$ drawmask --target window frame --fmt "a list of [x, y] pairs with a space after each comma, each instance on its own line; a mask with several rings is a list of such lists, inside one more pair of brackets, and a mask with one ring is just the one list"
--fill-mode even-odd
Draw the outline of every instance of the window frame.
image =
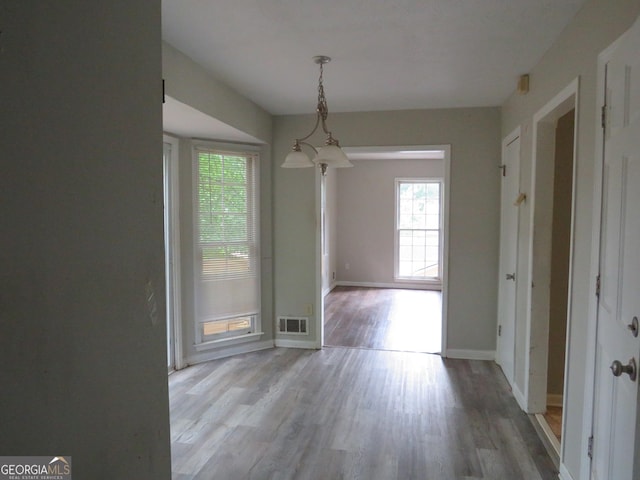
[[[394, 182], [395, 209], [394, 207], [394, 281], [402, 283], [412, 283], [436, 286], [442, 286], [443, 279], [444, 259], [444, 224], [445, 182], [443, 177], [403, 177], [401, 178], [395, 178]], [[400, 230], [406, 230], [399, 228], [400, 214], [400, 186], [407, 183], [419, 184], [423, 183], [430, 184], [438, 183], [440, 188], [439, 201], [438, 244], [438, 276], [434, 277], [416, 277], [400, 276]], [[423, 229], [432, 231], [433, 229]]]
[[[193, 317], [195, 348], [199, 350], [217, 347], [235, 343], [239, 341], [250, 341], [263, 334], [261, 323], [261, 274], [260, 229], [260, 147], [253, 145], [200, 141], [192, 144], [192, 226], [191, 230], [193, 237], [194, 313]], [[247, 210], [254, 208], [251, 216], [253, 220], [253, 244], [248, 240], [249, 250], [254, 252], [251, 266], [247, 275], [223, 275], [218, 278], [212, 275], [204, 275], [201, 260], [200, 224], [199, 183], [200, 177], [199, 152], [207, 152], [251, 157], [251, 182], [247, 181], [247, 187], [251, 187], [253, 191], [247, 191]], [[232, 281], [241, 278], [248, 278], [255, 279], [257, 296], [255, 300], [256, 308], [249, 311], [237, 311], [233, 315], [203, 316], [199, 310], [201, 290], [200, 284], [208, 282], [221, 282]], [[249, 317], [251, 321], [251, 328], [224, 332], [216, 334], [204, 335], [204, 325], [213, 322], [226, 322], [245, 317]]]

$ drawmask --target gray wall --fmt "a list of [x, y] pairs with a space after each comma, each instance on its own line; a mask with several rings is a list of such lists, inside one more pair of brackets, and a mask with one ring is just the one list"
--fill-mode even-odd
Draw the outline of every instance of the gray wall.
[[[451, 144], [451, 170], [448, 332], [448, 348], [458, 350], [495, 351], [496, 302], [497, 298], [496, 282], [486, 282], [487, 278], [497, 279], [499, 220], [499, 179], [497, 166], [500, 161], [499, 109], [495, 108], [456, 109], [330, 114], [328, 124], [343, 146], [369, 146]], [[316, 261], [315, 169], [283, 169], [279, 167], [291, 146], [293, 138], [305, 135], [313, 124], [313, 117], [307, 116], [276, 116], [274, 125], [273, 162], [275, 315], [304, 315], [304, 304], [315, 303]], [[313, 141], [318, 145], [324, 140], [317, 136]]]
[[[338, 185], [337, 202], [340, 207], [337, 211], [337, 280], [350, 282], [388, 284], [394, 284], [394, 250], [396, 205], [395, 190], [395, 178], [444, 178], [444, 161], [440, 160], [353, 160], [355, 167], [337, 170]], [[401, 289], [403, 283], [397, 283]]]
[[69, 455], [73, 457], [74, 478], [170, 479], [169, 409], [167, 392], [163, 225], [160, 1], [132, 0], [101, 3], [71, 0], [64, 2], [21, 1], [0, 3], [0, 64], [2, 171], [0, 178], [0, 318], [1, 406], [0, 451], [4, 455]]
[[[270, 142], [272, 131], [272, 119], [270, 114], [219, 80], [184, 54], [166, 42], [162, 42], [162, 74], [165, 81], [166, 94], [179, 101], [196, 109], [203, 113], [264, 142]], [[217, 137], [220, 141], [226, 139]]]
[[[572, 295], [570, 324], [569, 363], [566, 401], [570, 407], [566, 412], [566, 427], [563, 433], [564, 448], [563, 465], [574, 478], [582, 478], [581, 462], [588, 433], [583, 431], [583, 412], [585, 388], [585, 364], [588, 345], [586, 323], [589, 302], [593, 295], [594, 281], [590, 274], [590, 264], [596, 124], [596, 79], [598, 54], [629, 28], [640, 11], [640, 0], [589, 0], [542, 59], [531, 71], [530, 92], [526, 95], [513, 94], [502, 106], [502, 137], [506, 136], [518, 126], [522, 125], [521, 149], [522, 153], [521, 184], [526, 191], [531, 183], [532, 127], [533, 115], [574, 79], [580, 76], [577, 141], [577, 171]], [[518, 357], [526, 356], [524, 335], [525, 331], [526, 303], [518, 301], [516, 318], [518, 336], [516, 347]], [[520, 278], [527, 278], [527, 241], [520, 243], [518, 271]], [[520, 217], [520, 239], [527, 239], [530, 235], [528, 221], [530, 215], [529, 206], [525, 204]], [[524, 392], [524, 362], [520, 362], [521, 368], [516, 368], [516, 384]], [[527, 282], [520, 282], [523, 291], [518, 292], [518, 299], [526, 299]]]

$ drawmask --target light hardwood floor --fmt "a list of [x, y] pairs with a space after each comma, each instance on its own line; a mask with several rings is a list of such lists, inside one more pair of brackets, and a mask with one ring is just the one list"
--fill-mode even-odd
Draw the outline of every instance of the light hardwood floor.
[[441, 327], [442, 321], [441, 292], [425, 290], [388, 289], [339, 286], [325, 297], [325, 345], [390, 350], [438, 353], [441, 351]]
[[278, 348], [200, 364], [175, 373], [169, 377], [171, 417], [173, 479], [235, 480], [240, 479], [422, 479], [466, 479], [517, 480], [558, 478], [555, 469], [526, 414], [519, 409], [499, 369], [493, 362], [449, 360], [430, 354], [332, 347], [317, 351]]
[[544, 417], [548, 424], [551, 430], [556, 437], [559, 443], [561, 441], [562, 425], [562, 407], [554, 406], [547, 406], [547, 409], [544, 415]]

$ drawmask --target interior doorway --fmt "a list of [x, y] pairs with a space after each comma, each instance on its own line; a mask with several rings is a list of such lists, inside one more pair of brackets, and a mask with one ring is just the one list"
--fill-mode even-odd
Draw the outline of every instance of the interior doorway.
[[561, 439], [567, 405], [565, 401], [566, 346], [569, 332], [571, 277], [575, 164], [575, 148], [578, 81], [575, 80], [534, 116], [531, 215], [530, 220], [529, 283], [528, 313], [525, 366], [528, 380], [525, 384], [525, 396], [528, 413], [534, 413], [556, 455], [561, 456]]
[[[449, 169], [449, 145], [440, 146], [384, 147], [344, 147], [345, 151], [356, 168], [329, 171], [326, 177], [319, 176], [317, 198], [319, 221], [318, 267], [322, 309], [320, 313], [322, 346], [344, 346], [437, 353], [446, 352], [446, 324]], [[439, 206], [433, 213], [433, 192], [425, 187], [424, 203], [412, 197], [411, 209], [424, 207], [424, 226], [419, 220], [398, 226], [397, 211], [403, 203], [398, 201], [398, 186], [407, 183], [408, 179], [429, 186], [437, 178]], [[399, 275], [398, 262], [402, 255], [403, 237], [411, 234], [411, 250], [425, 250], [421, 254], [412, 253], [410, 265], [426, 273], [421, 279], [416, 275]], [[420, 265], [420, 255], [424, 256], [424, 265]], [[440, 249], [435, 254], [427, 249]]]
[[552, 445], [559, 456], [562, 433], [564, 374], [565, 370], [568, 299], [570, 243], [572, 177], [573, 169], [575, 124], [575, 108], [556, 120], [554, 165], [552, 231], [549, 308], [548, 362], [547, 373], [547, 399], [545, 411], [539, 420], [547, 431]]

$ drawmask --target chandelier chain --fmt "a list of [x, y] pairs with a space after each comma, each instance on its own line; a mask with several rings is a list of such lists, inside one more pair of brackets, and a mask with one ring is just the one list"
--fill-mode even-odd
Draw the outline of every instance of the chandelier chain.
[[317, 113], [321, 116], [323, 123], [323, 127], [328, 115], [328, 109], [326, 99], [324, 92], [323, 83], [323, 63], [319, 64], [320, 71], [318, 87], [318, 98]]

